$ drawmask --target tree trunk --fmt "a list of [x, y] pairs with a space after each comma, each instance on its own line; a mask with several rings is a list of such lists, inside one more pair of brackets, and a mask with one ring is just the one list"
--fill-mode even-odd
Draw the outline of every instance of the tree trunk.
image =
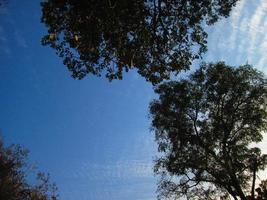
[[256, 175], [257, 165], [256, 158], [253, 164], [253, 177], [252, 184], [251, 195], [251, 199], [254, 200], [255, 200], [255, 187]]
[[238, 180], [235, 174], [231, 174], [230, 177], [231, 175], [232, 182], [235, 189], [237, 193], [237, 196], [239, 196], [241, 200], [247, 200], [247, 198], [241, 188]]

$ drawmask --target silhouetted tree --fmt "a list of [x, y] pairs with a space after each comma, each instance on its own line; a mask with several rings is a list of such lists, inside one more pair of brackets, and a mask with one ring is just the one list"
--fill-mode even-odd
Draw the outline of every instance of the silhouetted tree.
[[0, 199], [3, 200], [57, 200], [58, 196], [56, 193], [56, 189], [55, 185], [49, 182], [49, 176], [42, 173], [37, 173], [37, 178], [36, 185], [32, 185], [27, 182], [28, 174], [32, 169], [27, 163], [26, 159], [27, 157], [28, 151], [24, 149], [18, 145], [12, 145], [8, 147], [4, 147], [2, 139], [0, 137]]
[[[255, 198], [255, 200], [267, 200], [267, 180], [263, 180], [255, 190], [257, 194]], [[252, 198], [250, 197], [249, 197], [250, 199]]]
[[158, 83], [170, 77], [170, 72], [178, 73], [189, 68], [193, 60], [198, 59], [207, 49], [207, 34], [203, 27], [207, 25], [212, 25], [222, 17], [227, 17], [238, 0], [171, 0], [78, 0], [47, 0], [42, 3], [42, 22], [48, 27], [48, 33], [42, 38], [42, 45], [48, 45], [55, 49], [58, 55], [63, 58], [63, 62], [71, 72], [73, 77], [81, 79], [88, 73], [96, 75], [100, 75], [104, 73], [109, 80], [122, 78], [122, 71], [127, 71], [133, 68], [137, 69], [138, 73], [154, 84]]
[[214, 64], [204, 64], [187, 78], [162, 84], [156, 88], [155, 92], [159, 95], [159, 99], [152, 102], [150, 108], [152, 120], [152, 127], [155, 132], [158, 149], [162, 156], [157, 159], [155, 166], [155, 172], [162, 175], [158, 185], [159, 197], [176, 198], [184, 195], [189, 199], [218, 199], [219, 195], [223, 199], [228, 199], [230, 194], [235, 200], [239, 198], [243, 200], [249, 199], [247, 195], [251, 195], [251, 199], [255, 199], [254, 189], [255, 189], [256, 172], [266, 166], [266, 155], [262, 155], [259, 148], [252, 148], [250, 144], [262, 141], [263, 133], [266, 129], [266, 121], [267, 113], [266, 109], [267, 83], [262, 73], [254, 69], [249, 65], [237, 67], [231, 67], [222, 62]]

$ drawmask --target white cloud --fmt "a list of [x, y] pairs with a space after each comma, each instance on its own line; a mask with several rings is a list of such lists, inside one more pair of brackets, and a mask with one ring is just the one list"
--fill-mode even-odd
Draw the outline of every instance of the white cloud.
[[255, 52], [257, 48], [257, 43], [258, 45], [260, 41], [259, 40], [264, 31], [267, 31], [267, 29], [264, 30], [262, 24], [263, 26], [263, 19], [265, 18], [267, 9], [267, 3], [265, 0], [261, 0], [257, 7], [257, 8], [251, 17], [249, 23], [249, 30], [248, 34], [249, 46], [247, 51], [249, 58], [249, 60], [253, 60], [253, 56], [255, 56]]
[[238, 37], [239, 39], [240, 33], [240, 27], [241, 25], [243, 29], [247, 28], [244, 20], [246, 8], [247, 5], [245, 0], [243, 0], [238, 2], [237, 6], [233, 9], [230, 15], [230, 17], [225, 19], [223, 18], [217, 23], [213, 26], [209, 28], [208, 49], [209, 50], [206, 56], [206, 60], [209, 61], [216, 61], [219, 59], [228, 59], [226, 58], [234, 52], [240, 45], [237, 42]]
[[229, 48], [230, 50], [234, 50], [236, 47], [237, 34], [238, 34], [240, 27], [240, 22], [242, 14], [244, 14], [243, 11], [246, 1], [244, 0], [243, 1], [239, 1], [239, 2], [236, 7], [233, 11], [231, 15], [231, 24], [232, 30], [231, 34], [229, 38]]
[[224, 59], [228, 63], [236, 66], [245, 64], [247, 62], [253, 65], [267, 74], [267, 68], [265, 67], [267, 63], [266, 53], [267, 49], [267, 0], [257, 0], [253, 1], [247, 0], [240, 0], [236, 7], [232, 11], [229, 18], [222, 20], [216, 25], [210, 29], [209, 34], [209, 39], [208, 44], [209, 50], [205, 60], [208, 61], [217, 61], [220, 59]]
[[[119, 161], [113, 162], [106, 164], [102, 164], [93, 163], [86, 161], [78, 166], [73, 167], [74, 171], [67, 170], [63, 172], [62, 177], [65, 178], [70, 179], [72, 183], [74, 179], [79, 179], [79, 193], [77, 193], [72, 184], [68, 184], [63, 192], [65, 196], [70, 197], [70, 199], [75, 199], [76, 196], [83, 200], [92, 199], [119, 199], [123, 199], [130, 195], [136, 199], [155, 199], [154, 196], [155, 185], [151, 183], [153, 176], [153, 163], [150, 163], [146, 160], [128, 160], [124, 161]], [[101, 185], [101, 189], [96, 189], [90, 190], [91, 184], [96, 185]], [[84, 193], [84, 196], [79, 195]]]

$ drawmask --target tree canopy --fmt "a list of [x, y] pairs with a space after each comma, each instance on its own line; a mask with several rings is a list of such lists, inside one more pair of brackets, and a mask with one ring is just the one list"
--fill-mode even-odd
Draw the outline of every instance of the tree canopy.
[[53, 48], [59, 56], [63, 58], [63, 62], [68, 68], [74, 77], [80, 79], [89, 74], [100, 75], [105, 74], [109, 80], [117, 79], [121, 79], [123, 75], [123, 71], [127, 71], [133, 68], [137, 70], [139, 74], [155, 85], [165, 79], [169, 78], [171, 73], [178, 73], [182, 70], [188, 70], [193, 60], [200, 58], [207, 49], [207, 39], [208, 35], [204, 28], [207, 25], [212, 25], [221, 18], [229, 16], [231, 10], [238, 0], [203, 0], [199, 1], [193, 0], [95, 0], [48, 0], [41, 3], [42, 7], [42, 21], [48, 29], [47, 33], [42, 39], [42, 44], [47, 45]]
[[57, 200], [58, 196], [56, 192], [56, 185], [49, 183], [49, 176], [42, 173], [38, 173], [37, 175], [36, 185], [32, 185], [28, 183], [28, 176], [31, 171], [32, 173], [32, 166], [28, 165], [26, 160], [28, 152], [27, 150], [23, 148], [19, 145], [12, 145], [8, 147], [4, 147], [2, 139], [0, 137], [0, 199], [3, 200]]
[[161, 179], [159, 183], [159, 197], [174, 198], [184, 196], [190, 199], [216, 199], [220, 196], [226, 199], [231, 196], [235, 199], [255, 199], [255, 190], [256, 172], [266, 166], [266, 155], [262, 155], [260, 149], [251, 145], [255, 143], [260, 142], [267, 127], [266, 119], [267, 115], [266, 107], [267, 87], [264, 75], [249, 65], [231, 67], [222, 62], [211, 64], [204, 63], [187, 78], [176, 81], [167, 82], [156, 87], [155, 92], [159, 95], [159, 99], [152, 101], [150, 107], [152, 122], [152, 128], [155, 132], [156, 139], [160, 155], [155, 164], [155, 172], [161, 174]]

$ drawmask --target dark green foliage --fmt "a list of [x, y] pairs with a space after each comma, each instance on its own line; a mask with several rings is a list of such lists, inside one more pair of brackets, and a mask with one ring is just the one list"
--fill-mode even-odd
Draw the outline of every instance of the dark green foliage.
[[55, 49], [58, 55], [63, 58], [64, 63], [71, 72], [73, 77], [81, 79], [88, 73], [99, 75], [104, 73], [109, 80], [116, 79], [121, 79], [123, 71], [127, 71], [133, 68], [137, 69], [138, 73], [154, 84], [161, 82], [162, 80], [170, 78], [170, 72], [178, 73], [189, 68], [193, 60], [198, 59], [207, 49], [207, 34], [204, 29], [204, 25], [212, 25], [221, 17], [227, 17], [237, 0], [125, 0], [47, 0], [42, 3], [42, 22], [48, 27], [48, 33], [42, 38], [42, 45], [48, 45]]
[[[157, 87], [154, 91], [159, 95], [159, 99], [152, 102], [150, 108], [152, 120], [152, 127], [155, 133], [159, 151], [162, 156], [156, 162], [155, 169], [156, 173], [162, 174], [162, 178], [159, 184], [159, 197], [177, 197], [185, 195], [190, 199], [215, 199], [219, 194], [226, 197], [230, 195], [234, 198], [247, 199], [246, 195], [253, 194], [255, 183], [256, 172], [266, 166], [266, 155], [262, 155], [260, 149], [251, 147], [250, 144], [261, 141], [263, 132], [266, 131], [266, 121], [267, 113], [266, 111], [267, 83], [262, 73], [247, 65], [234, 68], [226, 65], [222, 62], [214, 64], [203, 64], [200, 68], [186, 79], [164, 83]], [[210, 194], [208, 198], [204, 198], [204, 194]], [[202, 193], [201, 197], [196, 196]]]
[[24, 149], [18, 145], [13, 145], [8, 147], [4, 147], [3, 143], [0, 137], [0, 199], [3, 200], [57, 200], [56, 188], [55, 185], [49, 182], [49, 177], [42, 173], [38, 173], [37, 176], [36, 185], [32, 185], [27, 183], [28, 174], [33, 169], [27, 164], [26, 159], [28, 151]]

